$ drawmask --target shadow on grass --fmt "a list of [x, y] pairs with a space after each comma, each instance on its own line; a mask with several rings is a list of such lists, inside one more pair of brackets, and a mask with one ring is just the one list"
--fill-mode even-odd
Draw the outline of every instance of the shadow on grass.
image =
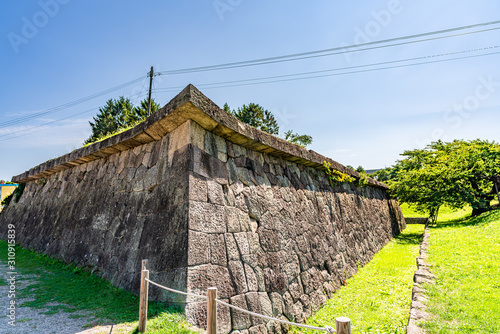
[[492, 222], [496, 219], [500, 212], [497, 207], [494, 209], [484, 213], [477, 216], [469, 216], [465, 218], [459, 218], [443, 222], [439, 222], [435, 224], [428, 226], [433, 229], [454, 228], [458, 227], [477, 226], [485, 225]]
[[404, 234], [402, 233], [395, 237], [394, 236], [394, 241], [398, 244], [406, 245], [415, 244], [419, 244], [422, 242], [423, 232], [422, 233], [418, 232], [414, 232], [412, 233], [406, 233]]
[[[71, 313], [82, 311], [91, 315], [94, 319], [89, 321], [93, 324], [99, 325], [125, 323], [133, 323], [138, 321], [139, 305], [139, 297], [127, 291], [117, 288], [94, 274], [70, 264], [66, 264], [58, 260], [39, 253], [28, 250], [16, 245], [15, 249], [16, 259], [16, 270], [22, 275], [34, 275], [33, 280], [17, 292], [20, 298], [29, 298], [20, 305], [38, 309], [46, 309], [43, 314], [53, 314], [60, 311]], [[182, 310], [178, 307], [168, 306], [164, 303], [150, 302], [148, 306], [148, 319], [152, 320], [158, 317], [165, 318], [170, 316], [180, 323], [183, 319]], [[0, 260], [5, 263], [7, 259], [7, 243], [0, 240]]]

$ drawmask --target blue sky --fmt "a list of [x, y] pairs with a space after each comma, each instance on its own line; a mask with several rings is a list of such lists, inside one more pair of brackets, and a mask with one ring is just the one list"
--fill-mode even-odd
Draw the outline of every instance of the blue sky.
[[[430, 1], [394, 0], [372, 1], [252, 1], [248, 0], [148, 1], [45, 0], [23, 1], [6, 0], [0, 14], [0, 47], [2, 59], [0, 63], [0, 158], [8, 157], [9, 162], [0, 164], [0, 179], [7, 179], [41, 163], [78, 148], [91, 132], [88, 123], [107, 99], [124, 95], [137, 103], [147, 96], [146, 73], [153, 64], [156, 72], [284, 55], [376, 41], [500, 20], [500, 3], [496, 1]], [[423, 147], [432, 140], [472, 139], [477, 138], [499, 141], [500, 69], [498, 65], [500, 55], [484, 55], [500, 51], [500, 29], [484, 32], [351, 53], [241, 68], [155, 77], [153, 98], [162, 106], [191, 82], [221, 107], [226, 101], [233, 108], [252, 102], [259, 103], [277, 116], [282, 132], [290, 129], [312, 135], [314, 140], [310, 148], [344, 164], [369, 168], [379, 168], [392, 165], [404, 150]], [[477, 55], [483, 56], [458, 60], [325, 77], [252, 85], [202, 89], [203, 84], [292, 74], [416, 58], [399, 65]], [[35, 117], [37, 113], [86, 97], [138, 78], [143, 78], [133, 85], [58, 111]], [[498, 28], [499, 24], [467, 31]], [[451, 33], [432, 36], [439, 37], [455, 34]]]

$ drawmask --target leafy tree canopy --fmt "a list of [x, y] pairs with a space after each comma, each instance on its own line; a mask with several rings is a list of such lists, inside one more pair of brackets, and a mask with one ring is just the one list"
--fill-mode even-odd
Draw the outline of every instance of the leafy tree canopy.
[[365, 169], [360, 165], [361, 166], [359, 166], [354, 170], [360, 173], [364, 173], [362, 172], [366, 173]]
[[500, 144], [477, 139], [471, 141], [457, 140], [447, 143], [441, 141], [433, 142], [424, 149], [406, 151], [401, 155], [407, 157], [397, 162], [393, 169], [395, 176], [389, 183], [393, 194], [401, 201], [415, 206], [420, 210], [428, 212], [431, 218], [435, 219], [440, 206], [444, 204], [454, 208], [461, 208], [468, 203], [473, 209], [473, 216], [490, 209], [490, 202], [494, 198], [493, 183], [494, 177], [500, 173]]
[[231, 111], [227, 103], [224, 105], [224, 109], [233, 115], [238, 119], [243, 122], [248, 124], [256, 128], [274, 135], [279, 135], [279, 126], [273, 114], [259, 105], [260, 104], [251, 103], [247, 105], [244, 105], [236, 111]]
[[388, 167], [384, 168], [377, 171], [373, 173], [374, 177], [376, 177], [377, 180], [382, 182], [386, 182], [390, 180], [395, 180], [398, 168], [397, 170], [398, 165], [394, 165], [396, 166]]
[[[107, 101], [105, 106], [99, 108], [99, 113], [93, 118], [94, 122], [89, 122], [92, 130], [92, 135], [83, 143], [86, 144], [92, 143], [112, 134], [129, 127], [136, 125], [145, 119], [147, 115], [148, 105], [148, 99], [141, 101], [140, 106], [134, 106], [130, 100], [122, 96], [118, 99], [111, 99]], [[159, 109], [159, 105], [153, 100], [151, 102], [151, 113], [155, 112]]]
[[312, 143], [312, 137], [308, 135], [299, 135], [298, 133], [294, 133], [292, 132], [294, 131], [290, 130], [286, 132], [285, 133], [285, 140], [298, 145], [304, 147], [304, 148]]
[[[273, 114], [258, 104], [252, 103], [241, 107], [236, 111], [231, 109], [227, 103], [224, 103], [223, 109], [234, 116], [239, 120], [265, 132], [275, 135], [279, 135], [279, 125]], [[284, 139], [294, 144], [305, 147], [312, 143], [312, 137], [308, 135], [301, 135], [290, 130], [284, 133]]]

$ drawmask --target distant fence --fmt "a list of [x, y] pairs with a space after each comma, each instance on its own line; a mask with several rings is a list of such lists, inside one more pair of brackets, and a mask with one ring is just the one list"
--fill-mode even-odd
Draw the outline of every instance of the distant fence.
[[290, 325], [329, 333], [346, 334], [351, 334], [351, 326], [350, 319], [345, 317], [336, 318], [336, 329], [328, 326], [322, 327], [309, 326], [304, 324], [295, 323], [271, 317], [256, 313], [240, 308], [217, 299], [217, 287], [212, 287], [207, 289], [207, 295], [201, 295], [180, 291], [166, 287], [150, 280], [149, 279], [149, 271], [147, 267], [148, 260], [142, 260], [141, 271], [140, 297], [139, 316], [139, 326], [138, 331], [145, 334], [147, 327], [147, 318], [149, 283], [166, 290], [175, 293], [207, 300], [207, 334], [217, 334], [217, 303], [250, 315]]

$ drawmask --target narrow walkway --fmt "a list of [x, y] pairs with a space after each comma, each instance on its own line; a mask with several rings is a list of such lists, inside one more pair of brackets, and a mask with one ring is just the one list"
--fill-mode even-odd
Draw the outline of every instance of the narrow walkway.
[[429, 245], [428, 238], [429, 240], [429, 229], [427, 223], [426, 225], [423, 238], [420, 249], [420, 256], [416, 258], [417, 266], [417, 270], [414, 276], [414, 286], [412, 292], [412, 299], [407, 330], [407, 334], [423, 334], [426, 332], [417, 325], [419, 321], [429, 316], [429, 315], [426, 311], [426, 306], [425, 304], [428, 300], [425, 295], [425, 291], [422, 286], [423, 283], [428, 283], [433, 284], [435, 277], [430, 271], [430, 266], [427, 262], [427, 252]]
[[[92, 320], [92, 316], [81, 312], [67, 313], [60, 311], [54, 314], [43, 314], [49, 309], [38, 309], [20, 306], [24, 302], [31, 299], [21, 299], [18, 297], [21, 290], [37, 280], [37, 275], [23, 275], [18, 273], [16, 277], [15, 290], [17, 296], [10, 298], [10, 285], [0, 285], [0, 305], [3, 314], [0, 320], [0, 333], [5, 334], [71, 334], [77, 333], [86, 334], [110, 333], [111, 326], [88, 328], [88, 323]], [[0, 282], [5, 283], [10, 279], [9, 268], [4, 262], [0, 262]], [[11, 322], [8, 308], [12, 301], [15, 301], [15, 321]], [[8, 323], [12, 322], [15, 326]]]

